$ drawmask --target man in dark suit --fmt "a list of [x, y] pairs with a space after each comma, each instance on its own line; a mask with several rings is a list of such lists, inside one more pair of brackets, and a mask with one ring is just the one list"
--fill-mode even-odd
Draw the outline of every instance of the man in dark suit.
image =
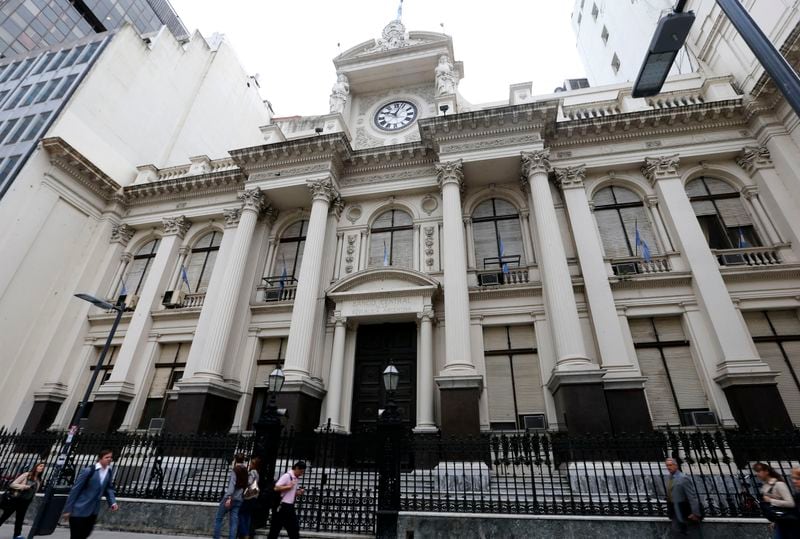
[[667, 458], [665, 464], [670, 475], [668, 479], [666, 492], [667, 498], [667, 510], [671, 523], [672, 537], [702, 537], [701, 521], [702, 510], [693, 481], [682, 473], [676, 460], [672, 458]]
[[93, 466], [87, 467], [80, 472], [70, 492], [64, 507], [63, 517], [69, 519], [70, 533], [70, 539], [85, 539], [89, 537], [93, 530], [100, 507], [100, 501], [104, 494], [112, 512], [118, 510], [113, 484], [113, 476], [110, 466], [113, 459], [113, 454], [111, 450], [104, 450], [99, 453], [97, 463]]

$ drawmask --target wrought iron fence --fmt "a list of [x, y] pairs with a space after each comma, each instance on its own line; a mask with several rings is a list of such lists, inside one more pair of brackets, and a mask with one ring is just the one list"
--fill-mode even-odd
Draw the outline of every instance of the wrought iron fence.
[[[667, 514], [665, 457], [675, 457], [693, 481], [708, 516], [759, 517], [759, 485], [750, 468], [757, 461], [767, 462], [788, 480], [791, 467], [800, 464], [800, 431], [753, 433], [717, 430], [669, 430], [625, 436], [576, 436], [563, 433], [533, 432], [494, 433], [472, 438], [447, 439], [437, 435], [404, 435], [388, 444], [378, 431], [343, 435], [326, 428], [314, 433], [296, 434], [287, 430], [278, 440], [275, 478], [287, 471], [296, 460], [305, 460], [308, 467], [302, 483], [307, 492], [297, 502], [297, 512], [303, 529], [357, 534], [375, 532], [380, 486], [387, 483], [382, 474], [400, 474], [390, 482], [399, 486], [397, 510], [519, 514], [663, 516]], [[101, 434], [80, 433], [63, 481], [71, 484], [77, 470], [94, 462], [96, 454], [105, 447], [115, 452], [115, 481], [118, 497], [216, 502], [222, 497], [234, 453], [253, 454], [255, 437], [247, 435], [187, 435], [124, 433]], [[0, 430], [0, 489], [42, 459], [51, 470], [64, 438], [62, 433], [21, 434]], [[390, 453], [396, 466], [386, 466]]]

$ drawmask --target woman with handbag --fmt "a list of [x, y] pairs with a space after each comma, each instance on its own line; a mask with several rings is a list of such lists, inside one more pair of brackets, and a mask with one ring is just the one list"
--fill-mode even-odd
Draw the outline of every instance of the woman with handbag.
[[220, 539], [224, 519], [226, 514], [230, 515], [229, 528], [229, 539], [236, 539], [238, 530], [238, 525], [239, 511], [242, 504], [244, 491], [248, 485], [248, 473], [245, 462], [245, 458], [243, 454], [237, 454], [234, 459], [233, 467], [229, 473], [227, 487], [222, 499], [221, 499], [215, 521], [214, 533], [213, 535], [214, 539]]
[[45, 467], [45, 462], [39, 462], [28, 472], [24, 473], [19, 476], [9, 485], [9, 489], [3, 496], [3, 512], [0, 518], [0, 526], [14, 513], [16, 513], [14, 527], [14, 537], [18, 539], [22, 538], [22, 527], [27, 510], [42, 482], [42, 477]]
[[243, 494], [243, 503], [239, 512], [239, 523], [238, 528], [239, 537], [245, 539], [249, 539], [251, 532], [252, 515], [257, 506], [260, 491], [259, 486], [259, 477], [260, 463], [261, 459], [257, 456], [252, 456], [248, 468], [248, 485]]
[[792, 537], [791, 532], [792, 524], [797, 521], [798, 516], [795, 510], [795, 501], [787, 485], [779, 474], [768, 464], [758, 462], [752, 467], [762, 484], [761, 490], [762, 498], [761, 509], [765, 517], [772, 523], [773, 535], [774, 539], [787, 539]]

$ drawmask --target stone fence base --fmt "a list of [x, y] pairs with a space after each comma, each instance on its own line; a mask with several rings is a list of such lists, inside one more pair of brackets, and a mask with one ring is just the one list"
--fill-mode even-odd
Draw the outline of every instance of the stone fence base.
[[[670, 523], [666, 518], [541, 515], [510, 515], [400, 512], [398, 524], [398, 539], [448, 539], [454, 537], [461, 539], [484, 538], [520, 539], [541, 538], [582, 539], [589, 537], [609, 537], [623, 539], [670, 538]], [[703, 522], [703, 539], [767, 539], [771, 536], [765, 519], [743, 519], [709, 518]]]

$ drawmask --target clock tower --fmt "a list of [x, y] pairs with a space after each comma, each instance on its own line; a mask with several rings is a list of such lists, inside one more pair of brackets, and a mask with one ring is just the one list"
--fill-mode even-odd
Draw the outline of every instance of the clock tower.
[[464, 103], [457, 91], [458, 82], [463, 76], [463, 64], [454, 60], [452, 39], [444, 34], [432, 32], [407, 32], [399, 18], [390, 22], [383, 30], [381, 37], [364, 42], [342, 53], [334, 59], [338, 79], [333, 87], [330, 100], [330, 113], [340, 113], [352, 136], [353, 149], [360, 149], [420, 141], [420, 135], [417, 125], [419, 119], [438, 115], [457, 113]]

